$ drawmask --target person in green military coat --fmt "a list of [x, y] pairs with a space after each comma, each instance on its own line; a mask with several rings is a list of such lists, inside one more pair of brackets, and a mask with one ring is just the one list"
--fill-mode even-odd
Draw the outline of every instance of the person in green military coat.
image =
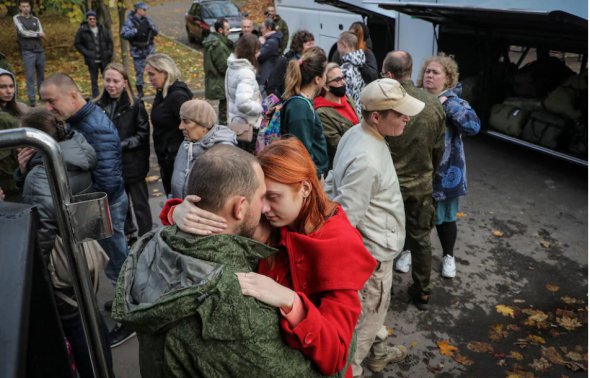
[[423, 111], [411, 119], [404, 132], [400, 137], [387, 139], [399, 181], [404, 203], [406, 222], [406, 237], [404, 249], [396, 264], [396, 271], [408, 272], [411, 264], [413, 284], [408, 291], [413, 303], [421, 310], [427, 309], [430, 295], [430, 280], [432, 253], [430, 234], [434, 224], [434, 202], [432, 198], [434, 175], [444, 152], [445, 112], [437, 98], [423, 90], [416, 88], [411, 80], [412, 66], [412, 59], [410, 54], [404, 51], [392, 51], [386, 57], [383, 64], [383, 75], [398, 80], [406, 91], [426, 104]]
[[218, 116], [219, 124], [227, 125], [227, 101], [225, 95], [225, 86], [224, 82], [227, 69], [227, 60], [233, 49], [233, 43], [228, 37], [230, 33], [230, 26], [228, 21], [223, 18], [218, 18], [214, 25], [215, 31], [208, 35], [203, 42], [204, 50], [205, 88], [205, 98], [208, 100], [219, 100], [218, 111]]
[[254, 156], [234, 146], [218, 145], [201, 155], [195, 164], [200, 169], [191, 171], [187, 187], [187, 194], [199, 194], [202, 198], [198, 206], [225, 218], [228, 225], [223, 234], [200, 236], [187, 234], [172, 226], [148, 233], [135, 244], [118, 280], [112, 314], [113, 318], [136, 331], [139, 341], [139, 356], [141, 377], [311, 377], [320, 376], [300, 351], [289, 347], [282, 340], [277, 309], [242, 294], [236, 272], [254, 272], [259, 260], [271, 256], [276, 250], [252, 239], [262, 212], [267, 205], [263, 198], [266, 191], [263, 171]]

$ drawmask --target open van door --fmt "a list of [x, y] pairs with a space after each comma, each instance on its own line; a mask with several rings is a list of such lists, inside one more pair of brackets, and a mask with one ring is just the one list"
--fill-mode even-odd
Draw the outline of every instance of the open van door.
[[[459, 66], [464, 89], [481, 119], [484, 132], [491, 136], [564, 159], [568, 161], [587, 166], [588, 122], [587, 77], [588, 29], [587, 20], [587, 9], [582, 6], [584, 2], [553, 1], [549, 0], [542, 2], [521, 2], [519, 6], [538, 4], [546, 9], [497, 9], [470, 6], [417, 3], [379, 2], [380, 7], [432, 23], [435, 28], [438, 50], [453, 55]], [[556, 10], [547, 10], [554, 5]]]

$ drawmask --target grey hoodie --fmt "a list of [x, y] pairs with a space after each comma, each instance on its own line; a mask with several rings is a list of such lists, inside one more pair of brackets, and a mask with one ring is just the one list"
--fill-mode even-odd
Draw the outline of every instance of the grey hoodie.
[[186, 181], [193, 167], [195, 160], [208, 149], [219, 143], [224, 144], [232, 144], [237, 145], [236, 135], [232, 130], [225, 126], [221, 125], [214, 125], [204, 137], [198, 141], [190, 141], [185, 139], [178, 150], [175, 160], [173, 174], [171, 182], [173, 197], [185, 199], [186, 193]]

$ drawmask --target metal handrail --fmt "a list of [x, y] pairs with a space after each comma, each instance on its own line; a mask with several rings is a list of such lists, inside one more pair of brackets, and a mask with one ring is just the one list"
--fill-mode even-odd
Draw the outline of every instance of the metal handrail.
[[18, 129], [4, 130], [0, 131], [0, 149], [13, 148], [21, 146], [31, 146], [42, 152], [56, 215], [58, 225], [65, 249], [69, 271], [72, 277], [72, 284], [77, 300], [94, 374], [98, 378], [112, 378], [111, 371], [108, 367], [107, 360], [105, 355], [98, 321], [99, 317], [98, 308], [85, 258], [81, 251], [79, 244], [74, 241], [72, 222], [68, 214], [67, 208], [72, 202], [72, 196], [68, 181], [62, 152], [58, 143], [47, 134], [41, 131], [29, 128], [16, 128]]

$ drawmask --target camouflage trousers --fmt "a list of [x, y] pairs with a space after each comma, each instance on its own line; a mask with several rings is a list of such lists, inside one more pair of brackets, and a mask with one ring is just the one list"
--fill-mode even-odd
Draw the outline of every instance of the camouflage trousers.
[[430, 281], [432, 258], [432, 250], [430, 238], [431, 231], [434, 226], [434, 216], [435, 214], [434, 201], [431, 194], [425, 195], [404, 195], [404, 205], [406, 220], [406, 236], [404, 250], [410, 250], [412, 262], [411, 266], [413, 283], [412, 290], [418, 293], [422, 292], [427, 294], [430, 293]]

